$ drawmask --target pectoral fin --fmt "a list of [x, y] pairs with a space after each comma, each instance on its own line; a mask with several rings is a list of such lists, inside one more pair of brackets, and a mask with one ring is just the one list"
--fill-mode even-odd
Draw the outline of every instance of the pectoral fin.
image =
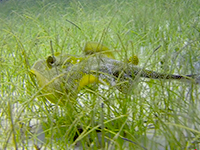
[[80, 79], [79, 84], [78, 90], [79, 88], [79, 90], [83, 88], [83, 87], [88, 85], [91, 84], [100, 82], [98, 78], [91, 74], [87, 74], [85, 75]]

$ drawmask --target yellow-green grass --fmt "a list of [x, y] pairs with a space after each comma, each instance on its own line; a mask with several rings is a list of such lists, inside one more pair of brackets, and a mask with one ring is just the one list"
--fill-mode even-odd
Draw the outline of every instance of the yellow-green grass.
[[[157, 80], [147, 79], [139, 79], [130, 89], [129, 94], [125, 95], [113, 88], [107, 89], [95, 89], [92, 93], [88, 91], [82, 91], [78, 99], [79, 105], [73, 106], [66, 108], [53, 105], [44, 98], [37, 87], [32, 80], [29, 71], [30, 68], [36, 60], [43, 58], [52, 53], [50, 46], [50, 40], [52, 40], [54, 52], [67, 53], [78, 55], [82, 55], [82, 48], [86, 41], [95, 41], [100, 42], [112, 49], [118, 50], [116, 54], [117, 59], [122, 60], [129, 58], [129, 55], [135, 54], [140, 58], [139, 66], [161, 72], [180, 74], [196, 74], [200, 73], [198, 68], [200, 52], [200, 23], [199, 25], [200, 4], [199, 0], [184, 0], [176, 1], [172, 0], [166, 1], [152, 0], [130, 1], [126, 0], [122, 1], [113, 0], [109, 1], [92, 0], [68, 1], [60, 0], [56, 1], [44, 0], [43, 1], [37, 0], [10, 0], [0, 2], [0, 69], [1, 67], [0, 82], [1, 91], [0, 120], [0, 149], [18, 148], [23, 148], [28, 149], [34, 146], [29, 139], [36, 140], [36, 134], [30, 134], [30, 126], [38, 123], [42, 126], [45, 133], [46, 141], [41, 141], [43, 144], [43, 148], [70, 149], [79, 141], [83, 148], [88, 149], [85, 138], [89, 133], [93, 146], [91, 149], [97, 149], [100, 147], [97, 143], [95, 130], [101, 127], [103, 136], [101, 145], [105, 145], [105, 149], [111, 149], [111, 145], [118, 149], [158, 149], [199, 149], [200, 126], [199, 85], [174, 81]], [[72, 140], [78, 128], [82, 127], [84, 131], [75, 142]], [[108, 134], [112, 141], [107, 146], [106, 139]], [[161, 44], [161, 47], [155, 52], [152, 51]], [[122, 137], [129, 139], [133, 143], [125, 141]], [[40, 145], [37, 141], [35, 147]]]

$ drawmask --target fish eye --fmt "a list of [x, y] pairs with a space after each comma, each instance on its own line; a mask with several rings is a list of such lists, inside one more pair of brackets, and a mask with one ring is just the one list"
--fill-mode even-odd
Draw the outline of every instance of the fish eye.
[[52, 68], [55, 62], [56, 62], [56, 58], [53, 56], [49, 56], [46, 61], [47, 62], [47, 66], [50, 68]]

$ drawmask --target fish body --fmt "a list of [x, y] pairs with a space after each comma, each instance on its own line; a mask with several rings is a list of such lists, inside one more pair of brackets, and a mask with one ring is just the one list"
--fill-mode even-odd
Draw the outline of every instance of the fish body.
[[[32, 67], [31, 71], [36, 77], [38, 85], [41, 89], [41, 91], [47, 99], [54, 103], [58, 102], [64, 104], [68, 100], [75, 100], [80, 90], [91, 84], [104, 84], [108, 86], [113, 86], [123, 93], [127, 93], [130, 88], [133, 84], [135, 77], [141, 77], [155, 79], [171, 79], [183, 81], [190, 81], [195, 80], [196, 75], [186, 75], [186, 76], [161, 73], [141, 68], [133, 64], [106, 57], [102, 57], [102, 55], [94, 54], [83, 57], [78, 57], [66, 54], [68, 55], [49, 56], [47, 59], [38, 60]], [[51, 62], [48, 61], [51, 60]]]

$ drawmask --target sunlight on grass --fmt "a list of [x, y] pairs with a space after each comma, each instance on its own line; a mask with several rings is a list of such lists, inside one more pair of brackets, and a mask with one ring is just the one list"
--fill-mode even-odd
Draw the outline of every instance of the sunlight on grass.
[[[82, 56], [84, 44], [88, 41], [101, 42], [115, 52], [116, 58], [124, 62], [131, 56], [136, 54], [139, 58], [139, 66], [159, 72], [184, 75], [189, 74], [199, 74], [200, 42], [199, 44], [200, 20], [200, 1], [176, 1], [172, 0], [166, 1], [144, 1], [114, 0], [108, 1], [76, 0], [68, 1], [60, 0], [56, 1], [44, 0], [2, 0], [0, 4], [0, 40], [0, 65], [1, 71], [0, 78], [1, 96], [0, 115], [0, 149], [28, 149], [33, 148], [52, 149], [71, 149], [75, 148], [92, 149], [98, 149], [102, 147], [106, 149], [191, 149], [200, 149], [199, 139], [200, 122], [199, 85], [171, 80], [155, 80], [142, 78], [134, 81], [127, 94], [123, 94], [114, 87], [90, 86], [80, 92], [76, 101], [76, 105], [69, 103], [63, 107], [50, 103], [39, 90], [30, 71], [31, 66], [39, 59], [43, 59], [52, 54], [50, 44], [52, 40], [54, 52], [65, 53]], [[156, 51], [152, 51], [160, 45], [162, 46]]]

